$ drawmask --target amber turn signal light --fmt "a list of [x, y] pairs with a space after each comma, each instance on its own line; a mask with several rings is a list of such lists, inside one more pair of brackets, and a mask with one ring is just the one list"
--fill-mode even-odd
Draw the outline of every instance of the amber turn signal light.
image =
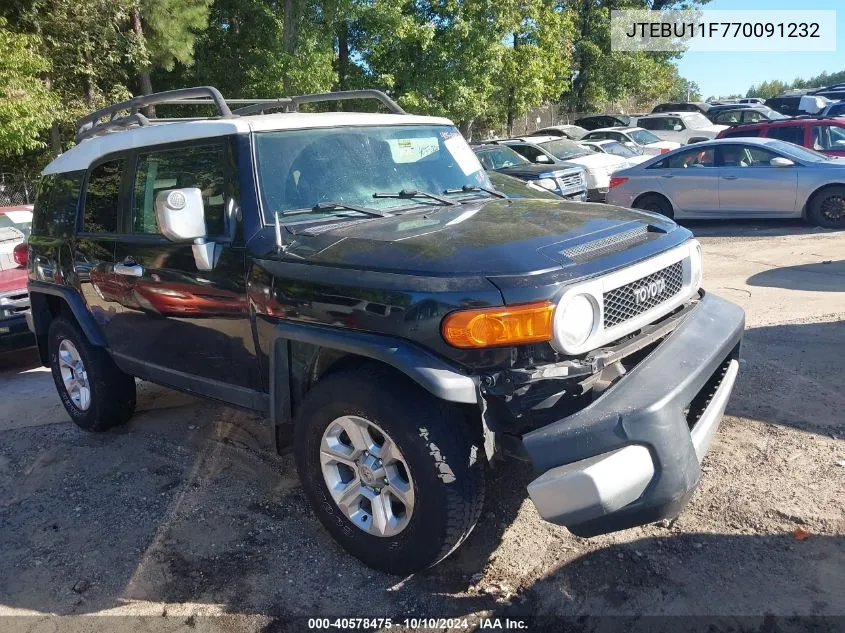
[[446, 315], [441, 326], [442, 335], [449, 344], [461, 348], [483, 348], [497, 346], [507, 346], [548, 341], [553, 337], [553, 319], [555, 304], [548, 302], [538, 302], [511, 306], [479, 309], [459, 310]]

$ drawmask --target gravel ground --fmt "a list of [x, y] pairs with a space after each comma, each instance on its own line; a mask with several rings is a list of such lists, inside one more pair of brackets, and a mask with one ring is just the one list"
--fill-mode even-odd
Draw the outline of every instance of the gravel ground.
[[[679, 519], [591, 539], [576, 538], [565, 529], [541, 521], [525, 493], [531, 470], [514, 463], [491, 473], [487, 506], [475, 532], [458, 552], [436, 568], [404, 579], [366, 569], [334, 544], [312, 514], [298, 484], [292, 458], [275, 456], [266, 420], [145, 383], [139, 386], [139, 413], [127, 427], [95, 436], [74, 428], [59, 403], [49, 374], [30, 352], [0, 356], [0, 616], [0, 628], [35, 632], [60, 630], [277, 630], [297, 616], [418, 617], [465, 617], [471, 629], [484, 617], [518, 618], [591, 615], [842, 616], [834, 622], [845, 627], [845, 393], [840, 360], [845, 350], [845, 234], [816, 231], [798, 223], [693, 225], [704, 246], [706, 287], [745, 306], [747, 326], [740, 379], [704, 468], [706, 476]], [[51, 614], [149, 616], [144, 619], [79, 617], [56, 621]], [[291, 630], [306, 630], [307, 621], [299, 619]]]

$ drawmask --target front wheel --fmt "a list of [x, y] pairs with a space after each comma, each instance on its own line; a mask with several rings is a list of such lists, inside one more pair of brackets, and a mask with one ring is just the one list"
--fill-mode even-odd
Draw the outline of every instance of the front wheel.
[[834, 229], [839, 228], [845, 228], [845, 187], [841, 186], [833, 186], [825, 189], [814, 196], [808, 210], [808, 217], [815, 224], [822, 227]]
[[297, 415], [294, 433], [294, 453], [300, 480], [316, 514], [327, 530], [346, 550], [372, 568], [391, 573], [406, 574], [423, 569], [444, 559], [469, 535], [480, 514], [484, 496], [484, 470], [480, 445], [470, 438], [468, 423], [460, 409], [438, 400], [407, 379], [375, 365], [328, 374], [307, 395]]

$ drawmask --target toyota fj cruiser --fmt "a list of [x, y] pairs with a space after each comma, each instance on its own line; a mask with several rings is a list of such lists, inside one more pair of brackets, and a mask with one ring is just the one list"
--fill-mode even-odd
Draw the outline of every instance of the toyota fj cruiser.
[[[453, 124], [442, 118], [408, 115], [384, 94], [372, 91], [291, 97], [231, 110], [216, 88], [204, 87], [139, 97], [93, 113], [78, 123], [78, 144], [43, 171], [29, 246], [30, 325], [68, 414], [81, 428], [98, 432], [127, 421], [134, 411], [136, 377], [267, 414], [280, 451], [291, 445], [303, 487], [320, 522], [347, 550], [372, 567], [401, 574], [435, 564], [468, 536], [481, 512], [487, 463], [504, 455], [528, 460], [537, 472], [527, 490], [542, 517], [587, 537], [676, 515], [692, 494], [736, 377], [744, 317], [740, 308], [701, 290], [701, 251], [689, 232], [664, 217], [617, 207], [565, 201], [502, 198]], [[144, 117], [142, 107], [186, 100], [214, 105], [216, 117], [171, 121]], [[297, 112], [300, 104], [363, 97], [376, 99], [392, 113]]]

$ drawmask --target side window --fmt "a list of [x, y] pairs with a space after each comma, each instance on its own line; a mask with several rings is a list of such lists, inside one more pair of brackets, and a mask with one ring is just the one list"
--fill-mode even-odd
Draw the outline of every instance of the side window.
[[531, 161], [535, 161], [537, 157], [541, 154], [540, 150], [528, 145], [519, 145], [515, 146], [512, 146], [514, 150], [521, 154]]
[[714, 123], [727, 125], [740, 122], [741, 116], [741, 112], [737, 111], [728, 111], [717, 114], [714, 118]]
[[773, 138], [803, 146], [804, 142], [804, 126], [775, 126], [768, 129], [767, 138]]
[[760, 129], [750, 129], [748, 130], [744, 130], [728, 131], [723, 134], [718, 138], [725, 138], [760, 137]]
[[715, 166], [714, 150], [713, 146], [703, 149], [692, 149], [667, 158], [663, 162], [665, 168], [696, 168], [711, 167]]
[[46, 175], [40, 182], [36, 201], [32, 227], [32, 232], [37, 235], [56, 236], [68, 235], [73, 232], [76, 223], [79, 199], [85, 171]]
[[845, 150], [845, 128], [834, 126], [823, 125], [825, 126], [813, 126], [812, 131], [813, 149], [820, 150]]
[[225, 150], [223, 144], [209, 144], [139, 154], [135, 178], [132, 209], [132, 232], [154, 234], [159, 232], [156, 221], [155, 200], [158, 193], [167, 189], [197, 187], [202, 192], [208, 236], [218, 236], [224, 234], [225, 182]]
[[614, 132], [607, 134], [607, 138], [618, 141], [618, 142], [623, 143], [629, 142], [630, 140], [620, 133]]
[[118, 212], [121, 181], [125, 162], [122, 158], [102, 163], [91, 171], [88, 180], [86, 191], [83, 224], [82, 230], [88, 232], [117, 232]]
[[745, 146], [745, 160], [750, 167], [769, 167], [771, 160], [779, 156], [778, 154], [766, 149], [754, 146]]
[[743, 112], [742, 121], [745, 122], [757, 122], [764, 119], [763, 115], [759, 112], [755, 110], [747, 110]]

